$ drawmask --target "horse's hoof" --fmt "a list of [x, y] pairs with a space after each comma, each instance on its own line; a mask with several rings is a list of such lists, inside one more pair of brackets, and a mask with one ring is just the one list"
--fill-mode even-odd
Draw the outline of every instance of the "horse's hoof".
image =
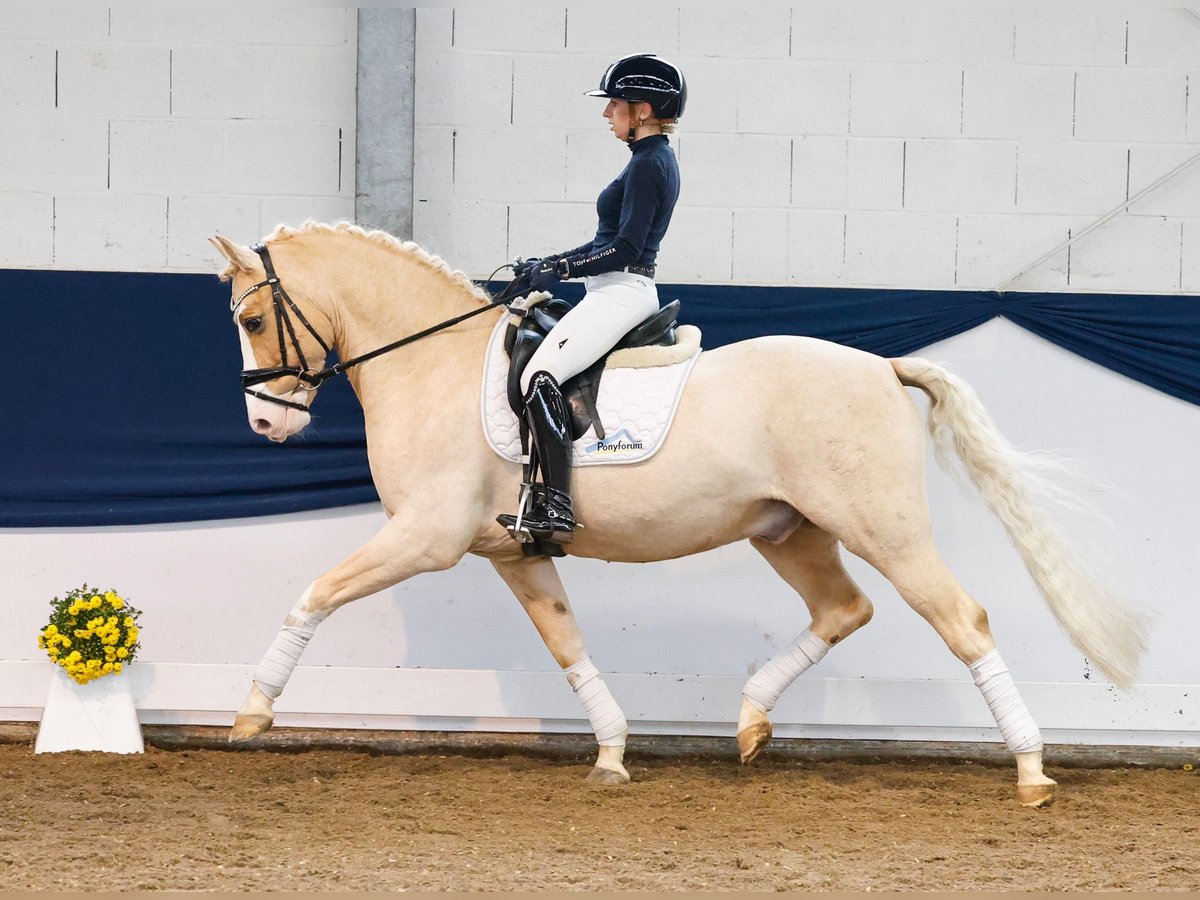
[[272, 727], [273, 721], [272, 717], [261, 714], [238, 714], [232, 727], [228, 738], [229, 744], [248, 740], [267, 731]]
[[1053, 804], [1056, 783], [1052, 781], [1046, 784], [1017, 785], [1017, 800], [1023, 806], [1033, 808], [1046, 808]]
[[626, 785], [630, 783], [630, 777], [623, 767], [620, 771], [595, 766], [589, 773], [585, 780], [590, 784], [602, 786]]
[[761, 721], [752, 723], [738, 732], [737, 739], [739, 748], [740, 760], [743, 765], [748, 764], [756, 758], [772, 737], [772, 724], [768, 721]]

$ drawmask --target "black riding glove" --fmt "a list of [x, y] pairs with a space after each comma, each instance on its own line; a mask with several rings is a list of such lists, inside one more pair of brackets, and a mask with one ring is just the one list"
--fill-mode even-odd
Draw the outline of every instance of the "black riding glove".
[[513, 269], [514, 277], [520, 277], [529, 274], [532, 269], [542, 262], [542, 258], [529, 258], [514, 263]]
[[545, 260], [538, 260], [528, 273], [529, 284], [532, 291], [551, 291], [561, 281], [565, 274], [563, 261]]

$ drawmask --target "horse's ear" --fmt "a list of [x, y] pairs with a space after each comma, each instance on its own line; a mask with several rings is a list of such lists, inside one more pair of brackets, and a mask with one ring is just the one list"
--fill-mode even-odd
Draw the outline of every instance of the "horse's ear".
[[220, 235], [216, 235], [209, 238], [210, 243], [236, 268], [248, 273], [255, 273], [259, 259], [251, 248], [240, 246]]

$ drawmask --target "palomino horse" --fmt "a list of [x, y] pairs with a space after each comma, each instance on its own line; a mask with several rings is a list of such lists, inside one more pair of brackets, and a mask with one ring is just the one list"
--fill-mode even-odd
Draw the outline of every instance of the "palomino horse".
[[[877, 568], [969, 668], [1018, 763], [1018, 799], [1029, 806], [1051, 801], [1054, 782], [1042, 772], [1042, 739], [995, 647], [985, 612], [956, 581], [934, 548], [925, 495], [925, 451], [921, 414], [904, 387], [917, 387], [931, 398], [929, 429], [939, 449], [954, 452], [1012, 539], [1053, 613], [1078, 648], [1118, 685], [1131, 682], [1144, 644], [1142, 618], [1096, 583], [1054, 523], [1055, 487], [1036, 458], [1015, 451], [997, 431], [970, 387], [921, 358], [886, 359], [817, 339], [776, 335], [702, 352], [691, 373], [668, 441], [652, 459], [634, 465], [585, 467], [575, 474], [576, 510], [586, 526], [568, 548], [572, 555], [624, 562], [663, 561], [747, 539], [807, 603], [812, 626], [748, 681], [737, 727], [742, 761], [753, 759], [771, 735], [769, 712], [786, 684], [872, 618], [872, 605], [842, 567], [840, 545]], [[248, 419], [256, 432], [280, 442], [307, 426], [316, 384], [342, 369], [317, 373], [306, 360], [322, 361], [330, 348], [344, 361], [373, 357], [346, 370], [364, 411], [371, 472], [388, 520], [376, 537], [304, 590], [257, 670], [248, 698], [236, 717], [230, 740], [245, 740], [271, 727], [274, 704], [318, 623], [340, 606], [423, 572], [450, 569], [468, 552], [486, 557], [519, 600], [582, 702], [597, 736], [600, 754], [588, 780], [612, 785], [629, 781], [623, 763], [627, 722], [591, 660], [551, 558], [528, 558], [495, 519], [514, 508], [521, 472], [489, 449], [480, 425], [481, 372], [487, 341], [503, 312], [465, 276], [411, 243], [344, 223], [332, 226], [309, 222], [298, 229], [281, 226], [254, 250], [217, 237], [212, 240], [229, 262], [221, 276], [234, 282], [232, 307], [245, 359]], [[420, 338], [378, 356], [371, 353], [409, 335]], [[445, 321], [453, 323], [431, 335], [419, 334]]]

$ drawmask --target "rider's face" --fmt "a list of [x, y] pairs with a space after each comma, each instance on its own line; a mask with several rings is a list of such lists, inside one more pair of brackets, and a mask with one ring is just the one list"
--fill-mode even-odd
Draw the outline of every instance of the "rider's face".
[[603, 112], [604, 118], [609, 121], [612, 134], [619, 140], [625, 141], [629, 138], [631, 124], [630, 117], [630, 105], [624, 101], [610, 98]]

